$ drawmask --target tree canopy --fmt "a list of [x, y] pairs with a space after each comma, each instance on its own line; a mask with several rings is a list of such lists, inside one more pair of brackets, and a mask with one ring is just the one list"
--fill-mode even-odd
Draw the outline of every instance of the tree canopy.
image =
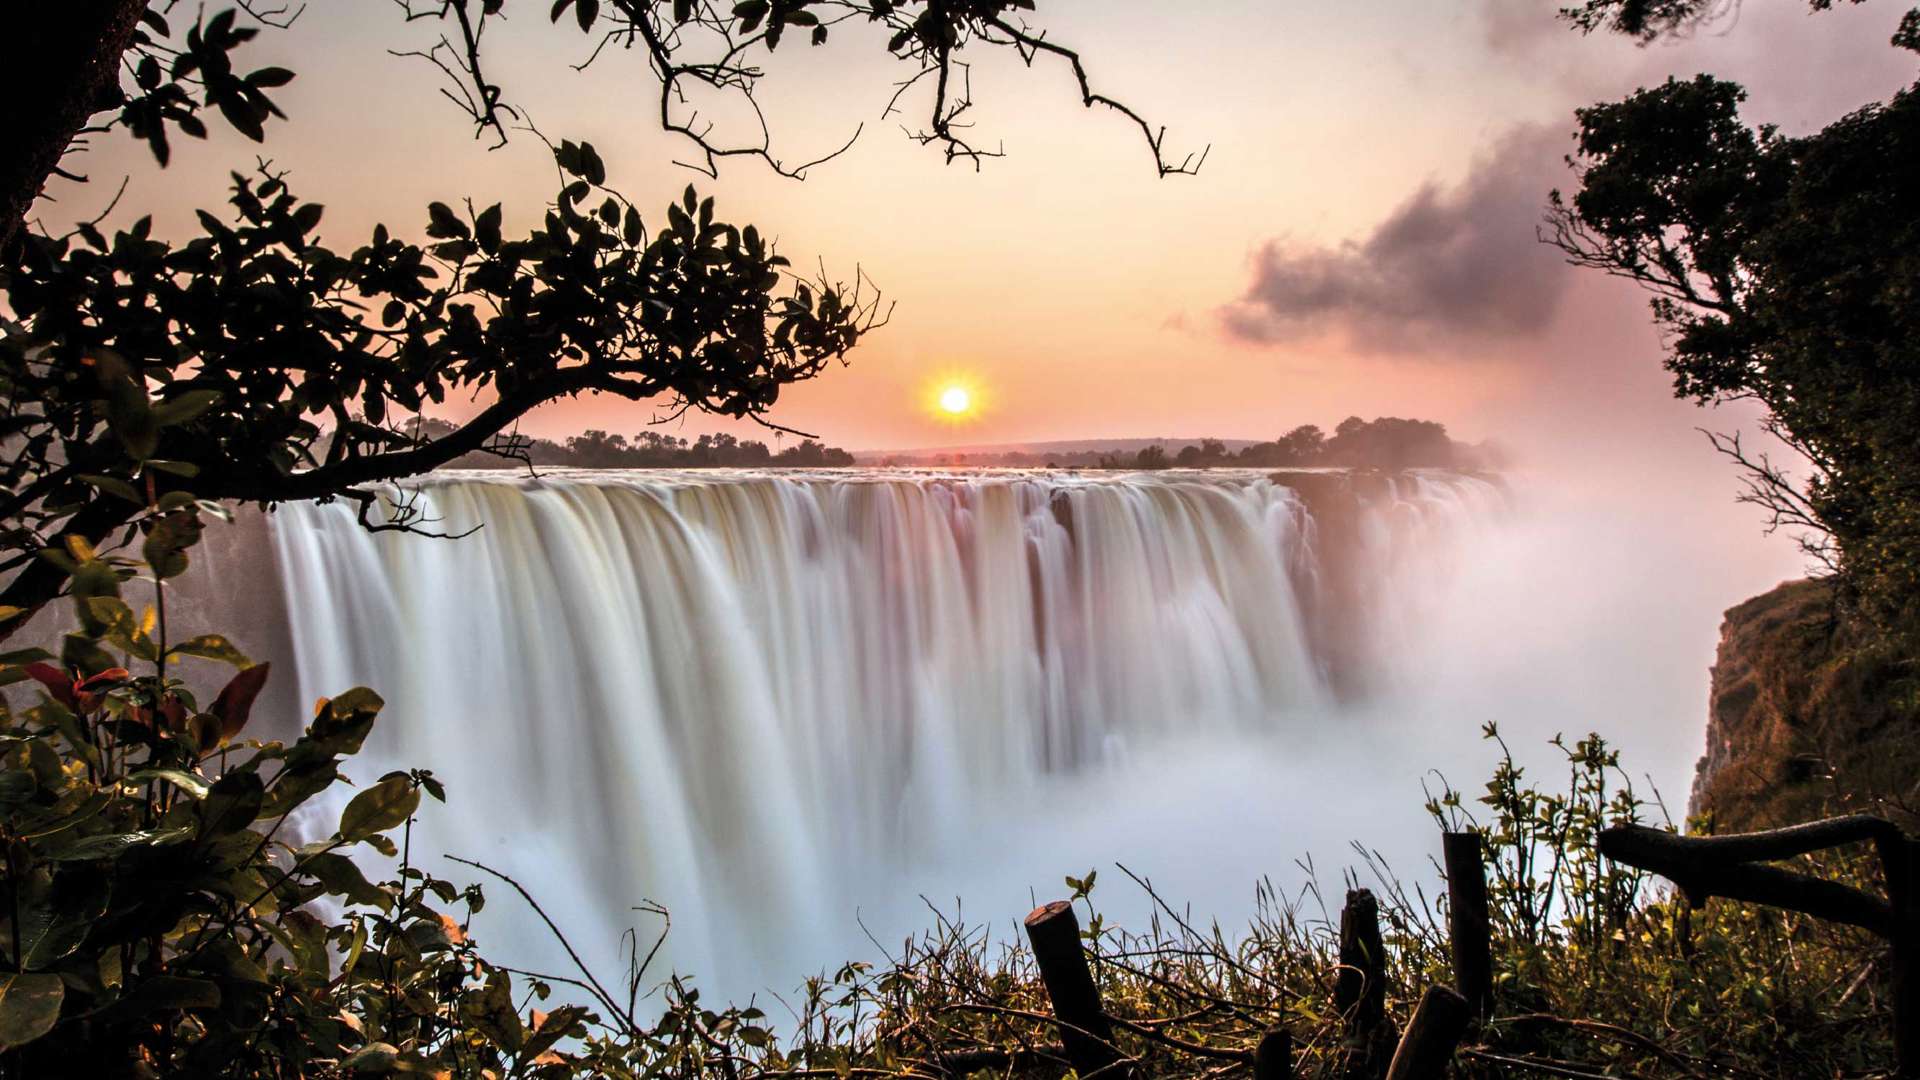
[[[1842, 575], [1852, 594], [1881, 622], [1910, 623], [1920, 597], [1920, 457], [1912, 447], [1920, 419], [1920, 86], [1854, 112], [1815, 134], [1791, 139], [1739, 115], [1746, 92], [1736, 84], [1705, 75], [1641, 90], [1625, 100], [1580, 110], [1575, 166], [1581, 186], [1569, 197], [1553, 195], [1551, 238], [1573, 262], [1633, 281], [1649, 289], [1678, 395], [1706, 403], [1745, 399], [1764, 406], [1766, 428], [1805, 458], [1810, 475], [1800, 479], [1736, 437], [1713, 437], [1747, 471], [1747, 498], [1770, 511], [1772, 524], [1802, 532], [1807, 550]], [[1920, 11], [1908, 12], [1893, 43], [1920, 51]]]
[[[109, 235], [91, 221], [59, 235], [27, 225], [28, 207], [49, 176], [66, 174], [89, 138], [119, 130], [144, 141], [162, 167], [176, 156], [177, 135], [205, 138], [210, 115], [257, 142], [286, 124], [271, 95], [297, 73], [244, 63], [245, 46], [263, 33], [298, 33], [298, 12], [249, 0], [186, 22], [166, 0], [78, 0], [19, 12], [19, 34], [0, 43], [0, 91], [48, 104], [0, 118], [0, 444], [6, 447], [0, 552], [0, 637], [60, 590], [64, 574], [39, 556], [68, 533], [96, 545], [135, 525], [150, 531], [163, 499], [188, 516], [194, 501], [357, 500], [369, 527], [431, 530], [380, 486], [476, 452], [525, 461], [514, 421], [546, 401], [600, 392], [657, 404], [668, 419], [689, 409], [765, 423], [784, 386], [817, 376], [886, 319], [887, 308], [865, 276], [800, 278], [756, 227], [727, 224], [693, 187], [656, 217], [619, 194], [590, 142], [550, 141], [557, 191], [533, 230], [509, 236], [505, 209], [450, 200], [425, 206], [417, 232], [377, 228], [361, 243], [337, 249], [321, 241], [322, 204], [302, 198], [268, 165], [233, 174], [225, 211], [199, 213], [200, 234], [177, 242], [157, 235], [145, 215]], [[972, 142], [967, 47], [1001, 48], [1068, 66], [1085, 104], [1121, 114], [1140, 129], [1161, 175], [1193, 171], [1203, 155], [1169, 162], [1160, 132], [1119, 101], [1094, 92], [1079, 54], [1023, 21], [1035, 0], [561, 0], [400, 0], [399, 17], [438, 36], [423, 48], [394, 50], [433, 65], [483, 138], [545, 141], [486, 72], [507, 11], [536, 11], [536, 31], [583, 35], [590, 63], [636, 51], [660, 96], [657, 122], [695, 148], [689, 164], [708, 175], [741, 156], [798, 179], [811, 167], [777, 155], [763, 119], [748, 142], [730, 143], [694, 112], [693, 91], [735, 96], [757, 115], [762, 56], [798, 38], [819, 47], [861, 28], [909, 72], [891, 91], [888, 113], [923, 91], [925, 124], [908, 135], [976, 168], [1001, 150]], [[439, 432], [404, 422], [455, 393], [488, 402], [469, 422]]]

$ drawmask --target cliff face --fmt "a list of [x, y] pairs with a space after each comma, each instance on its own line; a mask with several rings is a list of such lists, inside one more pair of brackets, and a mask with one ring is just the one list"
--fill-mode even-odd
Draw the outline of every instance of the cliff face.
[[1741, 831], [1794, 823], [1833, 813], [1860, 810], [1891, 812], [1920, 793], [1920, 711], [1914, 707], [1911, 676], [1892, 658], [1864, 648], [1839, 615], [1829, 582], [1809, 580], [1788, 583], [1727, 611], [1713, 671], [1705, 755], [1698, 764], [1689, 810], [1691, 815], [1711, 815], [1716, 832]]

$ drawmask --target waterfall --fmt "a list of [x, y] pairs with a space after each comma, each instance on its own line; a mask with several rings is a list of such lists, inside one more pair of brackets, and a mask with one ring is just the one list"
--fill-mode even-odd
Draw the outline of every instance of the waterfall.
[[426, 810], [416, 843], [509, 869], [591, 946], [605, 952], [645, 898], [674, 911], [673, 965], [753, 990], [833, 959], [852, 914], [898, 901], [892, 883], [979, 846], [977, 832], [1012, 808], [1040, 805], [1073, 778], [1139, 765], [1188, 740], [1239, 747], [1321, 723], [1364, 684], [1357, 672], [1419, 632], [1418, 582], [1442, 573], [1449, 553], [1500, 514], [1503, 490], [1485, 479], [1439, 473], [1371, 477], [1305, 472], [1290, 480], [1247, 471], [1142, 475], [856, 471], [801, 474], [724, 472], [439, 473], [408, 489], [415, 507], [456, 542], [363, 530], [345, 505], [283, 505], [272, 524], [303, 700], [369, 684], [389, 701], [360, 769], [425, 766], [447, 782], [453, 805]]

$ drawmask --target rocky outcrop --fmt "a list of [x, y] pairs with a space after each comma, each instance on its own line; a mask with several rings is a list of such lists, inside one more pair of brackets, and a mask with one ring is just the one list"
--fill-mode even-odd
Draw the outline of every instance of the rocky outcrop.
[[1689, 814], [1710, 819], [1715, 832], [1741, 831], [1793, 823], [1833, 813], [1867, 810], [1898, 814], [1920, 794], [1920, 716], [1912, 667], [1848, 628], [1830, 581], [1792, 581], [1727, 611], [1712, 677], [1706, 749], [1697, 766]]

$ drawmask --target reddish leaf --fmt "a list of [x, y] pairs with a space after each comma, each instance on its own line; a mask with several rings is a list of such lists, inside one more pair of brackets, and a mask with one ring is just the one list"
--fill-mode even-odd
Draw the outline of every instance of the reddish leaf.
[[89, 678], [78, 684], [77, 690], [83, 692], [92, 692], [108, 684], [115, 684], [129, 681], [132, 677], [130, 672], [124, 668], [111, 668]]
[[41, 662], [28, 664], [25, 669], [30, 677], [42, 684], [50, 695], [70, 709], [74, 708], [76, 701], [73, 680], [54, 666]]
[[221, 740], [229, 741], [236, 737], [248, 721], [251, 708], [269, 673], [271, 663], [262, 663], [240, 670], [220, 692], [209, 710], [221, 720]]

